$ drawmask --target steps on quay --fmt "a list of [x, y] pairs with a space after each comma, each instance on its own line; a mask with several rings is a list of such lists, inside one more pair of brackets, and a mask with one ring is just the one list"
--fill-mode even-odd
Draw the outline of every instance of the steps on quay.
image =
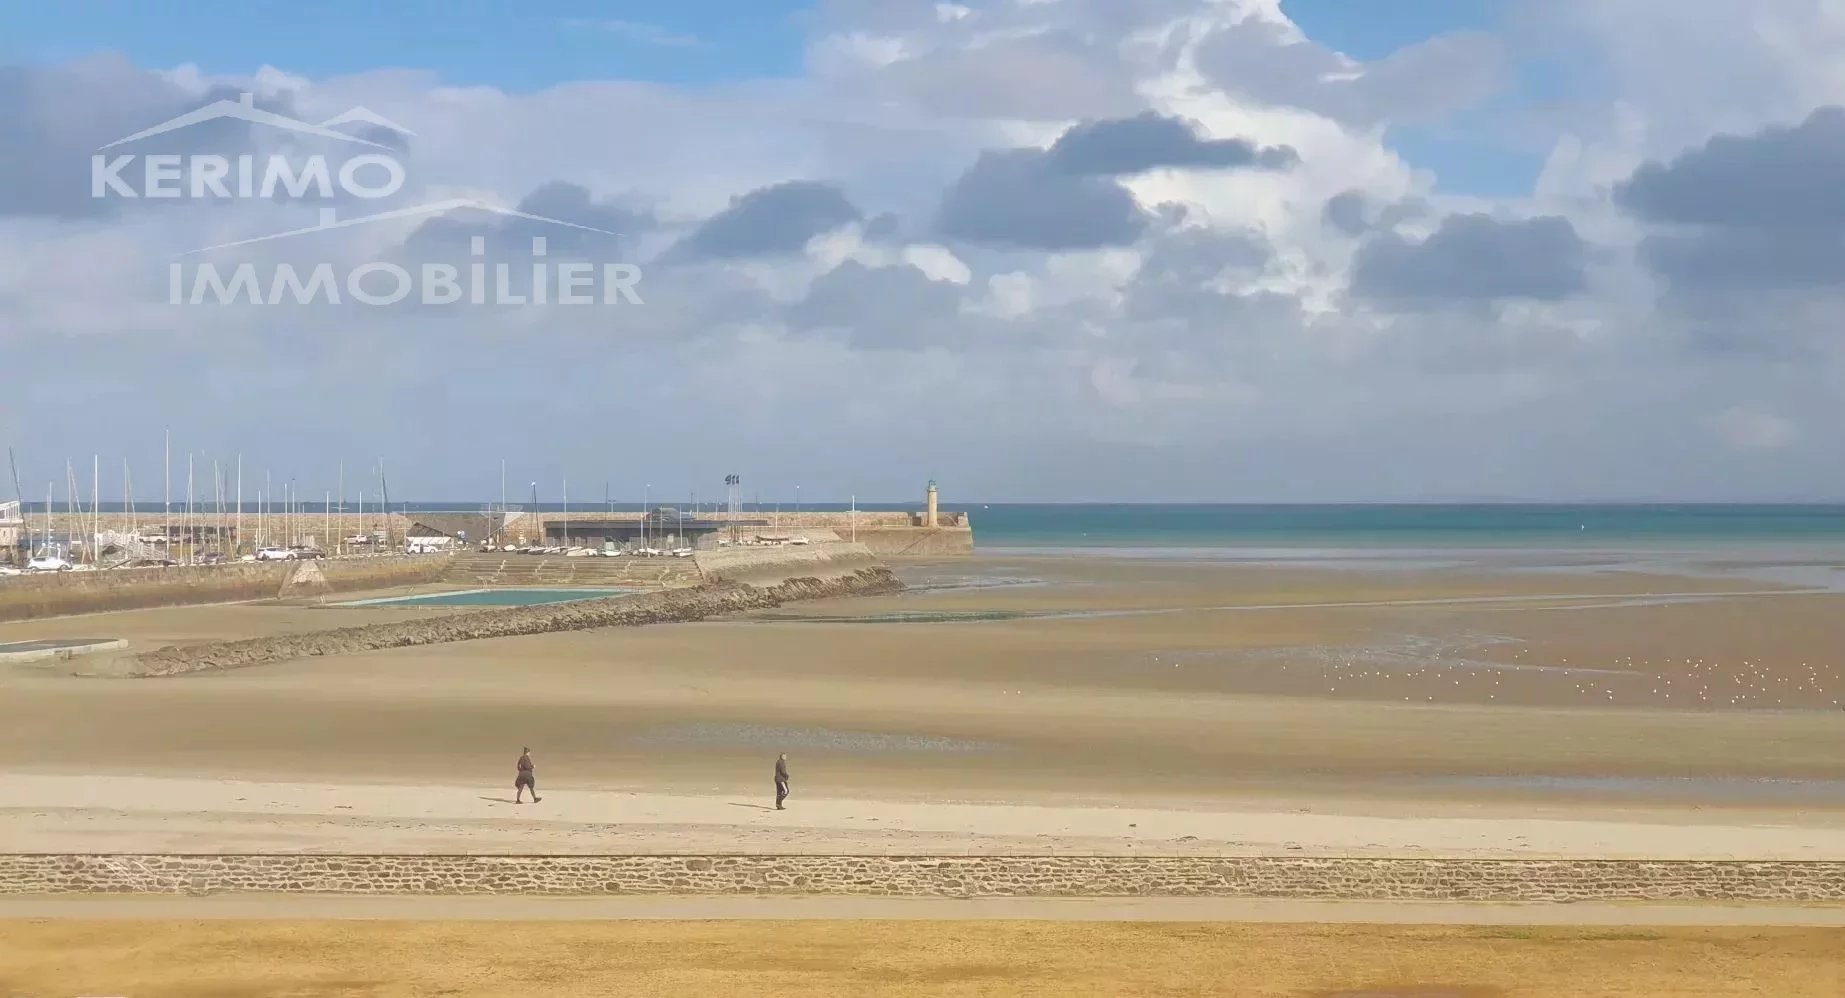
[[442, 580], [447, 584], [470, 587], [661, 588], [696, 585], [702, 580], [698, 568], [690, 558], [604, 557], [577, 557], [526, 555], [507, 553], [471, 553], [458, 556]]

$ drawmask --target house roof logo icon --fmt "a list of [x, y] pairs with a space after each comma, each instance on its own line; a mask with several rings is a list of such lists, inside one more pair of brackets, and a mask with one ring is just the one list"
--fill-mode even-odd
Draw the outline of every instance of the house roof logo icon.
[[322, 208], [318, 224], [276, 233], [203, 247], [179, 255], [186, 256], [357, 226], [443, 214], [460, 210], [476, 210], [503, 217], [538, 222], [569, 229], [620, 238], [620, 233], [508, 208], [479, 198], [454, 198], [369, 214], [340, 221], [332, 208]]
[[414, 136], [414, 132], [362, 106], [356, 106], [318, 124], [308, 122], [255, 107], [253, 92], [243, 92], [237, 100], [220, 100], [177, 116], [99, 147], [104, 150], [216, 120], [233, 119], [324, 139], [379, 148], [389, 148], [386, 144], [363, 138], [338, 130], [339, 126], [357, 124], [383, 128], [407, 136]]

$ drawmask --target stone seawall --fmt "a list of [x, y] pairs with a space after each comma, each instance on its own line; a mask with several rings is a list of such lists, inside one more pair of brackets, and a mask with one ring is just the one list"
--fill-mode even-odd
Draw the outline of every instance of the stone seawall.
[[838, 895], [955, 898], [994, 897], [1205, 897], [1484, 902], [1688, 901], [1812, 903], [1845, 901], [1845, 861], [1706, 861], [1389, 859], [1278, 857], [1049, 857], [695, 856], [170, 855], [0, 854], [0, 895], [262, 893], [468, 895]]
[[762, 548], [741, 547], [696, 551], [692, 558], [705, 581], [716, 583], [725, 582], [749, 585], [777, 585], [791, 578], [810, 578], [827, 581], [850, 577], [863, 570], [883, 568], [882, 564], [865, 545], [833, 540], [801, 546]]
[[973, 530], [966, 527], [941, 527], [935, 528], [898, 526], [890, 527], [859, 528], [856, 532], [857, 540], [877, 556], [891, 558], [931, 558], [969, 556], [975, 551]]
[[318, 632], [290, 634], [204, 644], [165, 647], [133, 657], [124, 666], [129, 675], [152, 677], [240, 668], [315, 656], [351, 654], [384, 649], [588, 629], [700, 620], [722, 614], [777, 607], [788, 601], [900, 591], [902, 585], [888, 569], [879, 565], [829, 579], [791, 578], [771, 586], [719, 584], [569, 603], [521, 607], [365, 625]]
[[[206, 566], [181, 566], [34, 574], [0, 579], [0, 621], [24, 620], [63, 615], [276, 598], [285, 580], [302, 562], [259, 562]], [[448, 560], [435, 556], [383, 556], [326, 560], [315, 563], [332, 591], [355, 591], [432, 582], [442, 576]]]

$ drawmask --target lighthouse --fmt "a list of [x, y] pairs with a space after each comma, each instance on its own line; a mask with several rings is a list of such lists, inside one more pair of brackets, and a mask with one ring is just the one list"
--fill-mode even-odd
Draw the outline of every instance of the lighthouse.
[[929, 480], [927, 487], [924, 526], [934, 528], [938, 526], [938, 490], [935, 480]]

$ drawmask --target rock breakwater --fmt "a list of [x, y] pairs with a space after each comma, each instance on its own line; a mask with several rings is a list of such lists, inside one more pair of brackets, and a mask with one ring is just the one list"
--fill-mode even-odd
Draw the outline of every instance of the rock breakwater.
[[1834, 903], [1845, 899], [1845, 863], [1820, 861], [1490, 860], [1269, 857], [623, 856], [292, 855], [11, 855], [0, 855], [0, 895], [295, 893], [367, 895], [833, 895], [962, 898], [991, 897], [1212, 897], [1475, 902], [1721, 902]]
[[825, 579], [794, 577], [766, 587], [723, 582], [652, 593], [547, 605], [515, 607], [424, 619], [372, 624], [322, 631], [161, 648], [131, 657], [124, 664], [128, 676], [156, 677], [241, 668], [317, 656], [352, 654], [385, 649], [589, 629], [694, 621], [725, 614], [774, 608], [791, 601], [896, 592], [903, 586], [888, 568], [880, 565]]

